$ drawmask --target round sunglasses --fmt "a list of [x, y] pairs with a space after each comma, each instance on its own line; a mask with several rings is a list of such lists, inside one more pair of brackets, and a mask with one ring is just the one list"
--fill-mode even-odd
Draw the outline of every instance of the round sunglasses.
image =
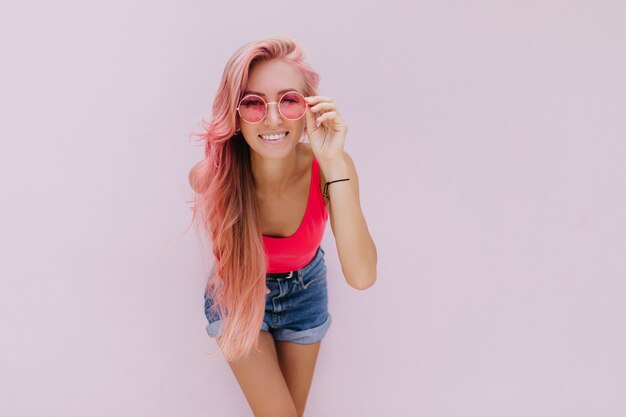
[[251, 94], [244, 96], [239, 103], [237, 110], [241, 118], [245, 121], [252, 124], [258, 123], [264, 119], [267, 113], [268, 106], [271, 104], [277, 104], [280, 115], [284, 118], [290, 120], [297, 120], [304, 116], [306, 109], [306, 102], [303, 95], [295, 91], [290, 91], [283, 94], [277, 102], [271, 102], [267, 103], [263, 98], [257, 95]]

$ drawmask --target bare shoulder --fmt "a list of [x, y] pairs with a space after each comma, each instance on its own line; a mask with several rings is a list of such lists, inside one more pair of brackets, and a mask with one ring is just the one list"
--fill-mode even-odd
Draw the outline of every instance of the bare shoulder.
[[[303, 142], [298, 145], [302, 151], [306, 156], [304, 159], [307, 165], [312, 163], [312, 159], [314, 155], [310, 143]], [[343, 153], [343, 158], [347, 165], [350, 171], [356, 171], [356, 167], [352, 158], [344, 148]], [[324, 174], [320, 169], [320, 177], [325, 180]]]
[[201, 190], [201, 185], [199, 176], [199, 172], [200, 166], [204, 161], [204, 159], [194, 165], [190, 170], [188, 175], [188, 179], [191, 186], [193, 190], [198, 194]]

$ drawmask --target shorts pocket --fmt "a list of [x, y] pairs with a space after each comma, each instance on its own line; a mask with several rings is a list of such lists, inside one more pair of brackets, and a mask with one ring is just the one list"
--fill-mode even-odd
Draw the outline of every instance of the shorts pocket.
[[299, 282], [301, 286], [305, 290], [311, 286], [315, 286], [327, 283], [326, 282], [327, 276], [327, 272], [326, 265], [321, 261], [321, 265], [313, 270], [308, 272], [301, 276], [299, 276]]

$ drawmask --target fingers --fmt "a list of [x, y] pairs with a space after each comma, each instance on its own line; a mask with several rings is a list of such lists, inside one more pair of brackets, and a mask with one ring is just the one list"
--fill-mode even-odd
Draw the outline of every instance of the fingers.
[[306, 120], [307, 134], [310, 134], [317, 128], [315, 120], [316, 115], [312, 112], [310, 108], [307, 108], [306, 113]]
[[332, 98], [323, 96], [310, 96], [305, 98], [306, 102], [310, 107], [313, 112], [317, 112], [321, 110], [326, 110], [335, 109], [335, 104]]
[[332, 98], [323, 96], [307, 96], [309, 97], [305, 97], [305, 99], [308, 104], [315, 104], [321, 101], [332, 101]]
[[327, 120], [335, 118], [337, 115], [338, 117], [338, 113], [334, 111], [330, 111], [323, 114], [319, 117], [316, 120], [317, 123], [321, 123]]
[[[324, 121], [331, 120], [339, 121], [339, 112], [332, 98], [324, 96], [310, 96], [304, 98], [309, 105], [307, 113], [307, 126], [315, 126], [316, 130]], [[313, 124], [311, 119], [315, 119]]]
[[318, 112], [322, 110], [326, 110], [326, 111], [335, 109], [335, 103], [333, 102], [321, 102], [311, 107], [311, 111], [316, 112]]

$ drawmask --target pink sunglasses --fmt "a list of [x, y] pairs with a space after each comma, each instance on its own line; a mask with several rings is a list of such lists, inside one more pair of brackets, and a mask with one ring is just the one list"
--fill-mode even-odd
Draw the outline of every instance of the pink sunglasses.
[[271, 104], [277, 104], [280, 115], [284, 118], [290, 120], [297, 120], [304, 116], [307, 104], [303, 95], [295, 91], [289, 91], [282, 95], [278, 102], [271, 102], [267, 103], [262, 97], [252, 94], [247, 95], [241, 99], [237, 108], [238, 113], [243, 120], [249, 123], [254, 124], [263, 120], [267, 113], [268, 106]]

